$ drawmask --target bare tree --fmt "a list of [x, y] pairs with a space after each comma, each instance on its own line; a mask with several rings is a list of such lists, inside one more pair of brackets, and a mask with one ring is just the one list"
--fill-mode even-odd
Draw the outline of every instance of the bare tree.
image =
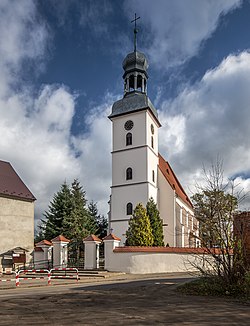
[[238, 186], [231, 180], [224, 180], [223, 165], [221, 161], [217, 160], [216, 164], [212, 164], [211, 168], [208, 171], [203, 167], [204, 183], [196, 186], [198, 191], [192, 198], [195, 212], [195, 216], [198, 220], [200, 224], [200, 232], [199, 238], [201, 242], [201, 246], [205, 248], [205, 264], [197, 266], [203, 273], [216, 275], [223, 279], [227, 284], [238, 282], [245, 274], [242, 248], [236, 240], [233, 228], [234, 216], [238, 208], [239, 204], [244, 198], [242, 191], [238, 191]]

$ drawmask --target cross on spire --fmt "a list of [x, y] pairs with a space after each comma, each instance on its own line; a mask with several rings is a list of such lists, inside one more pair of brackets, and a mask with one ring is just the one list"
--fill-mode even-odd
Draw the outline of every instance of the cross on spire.
[[136, 52], [136, 45], [137, 47], [136, 40], [137, 42], [136, 38], [136, 34], [138, 33], [138, 31], [136, 27], [136, 22], [139, 18], [140, 20], [140, 17], [137, 17], [135, 12], [135, 19], [130, 22], [133, 23], [134, 22], [135, 23], [134, 32], [134, 52]]

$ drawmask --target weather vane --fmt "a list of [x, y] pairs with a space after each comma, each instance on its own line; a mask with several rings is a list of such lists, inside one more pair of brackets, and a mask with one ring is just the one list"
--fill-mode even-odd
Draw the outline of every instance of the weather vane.
[[140, 17], [137, 17], [135, 12], [135, 19], [130, 22], [133, 23], [134, 22], [135, 23], [134, 30], [134, 52], [136, 52], [136, 44], [137, 46], [136, 41], [136, 35], [138, 32], [137, 28], [136, 27], [136, 22], [139, 18], [140, 20]]

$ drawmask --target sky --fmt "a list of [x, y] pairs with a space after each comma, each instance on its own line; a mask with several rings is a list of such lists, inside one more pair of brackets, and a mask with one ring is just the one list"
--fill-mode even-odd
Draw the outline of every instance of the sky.
[[[35, 218], [38, 223], [53, 196], [65, 180], [69, 184], [77, 177], [86, 191], [87, 199], [96, 202], [100, 213], [107, 215], [111, 181], [111, 123], [107, 117], [111, 111], [112, 103], [123, 96], [122, 61], [128, 53], [133, 51], [133, 26], [131, 22], [136, 12], [139, 17], [138, 23], [138, 41], [137, 48], [147, 56], [149, 63], [148, 95], [157, 109], [162, 126], [159, 131], [159, 151], [170, 164], [187, 192], [192, 195], [195, 183], [201, 179], [203, 165], [210, 166], [219, 156], [223, 163], [225, 178], [234, 179], [247, 193], [250, 188], [250, 0], [119, 0], [0, 0], [0, 160], [9, 161], [37, 199], [35, 206]], [[245, 200], [244, 209], [250, 209], [250, 200]]]

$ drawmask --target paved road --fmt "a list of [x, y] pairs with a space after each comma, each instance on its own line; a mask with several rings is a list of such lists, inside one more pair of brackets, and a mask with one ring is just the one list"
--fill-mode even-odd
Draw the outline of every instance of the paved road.
[[70, 284], [58, 286], [50, 286], [27, 288], [21, 288], [0, 291], [0, 325], [55, 325], [61, 326], [68, 325], [72, 326], [77, 325], [91, 326], [96, 325], [120, 326], [157, 325], [195, 325], [199, 326], [210, 325], [214, 326], [249, 325], [250, 317], [250, 305], [227, 298], [205, 297], [183, 295], [176, 291], [177, 284], [191, 279], [187, 276], [164, 275], [132, 276], [126, 275], [114, 280], [88, 281], [88, 283]]
[[70, 291], [95, 290], [101, 289], [105, 290], [109, 290], [118, 286], [122, 288], [122, 287], [126, 287], [145, 286], [151, 284], [159, 284], [163, 283], [171, 285], [177, 284], [189, 281], [195, 278], [185, 273], [181, 273], [177, 274], [172, 274], [134, 275], [128, 274], [111, 277], [106, 279], [98, 278], [93, 279], [89, 278], [82, 279], [78, 282], [74, 281], [62, 280], [53, 280], [53, 285], [48, 286], [46, 282], [34, 280], [35, 281], [24, 281], [17, 289], [14, 284], [10, 287], [5, 289], [5, 288], [0, 289], [0, 299], [11, 298], [15, 298], [25, 296], [37, 296], [43, 294], [68, 293]]

